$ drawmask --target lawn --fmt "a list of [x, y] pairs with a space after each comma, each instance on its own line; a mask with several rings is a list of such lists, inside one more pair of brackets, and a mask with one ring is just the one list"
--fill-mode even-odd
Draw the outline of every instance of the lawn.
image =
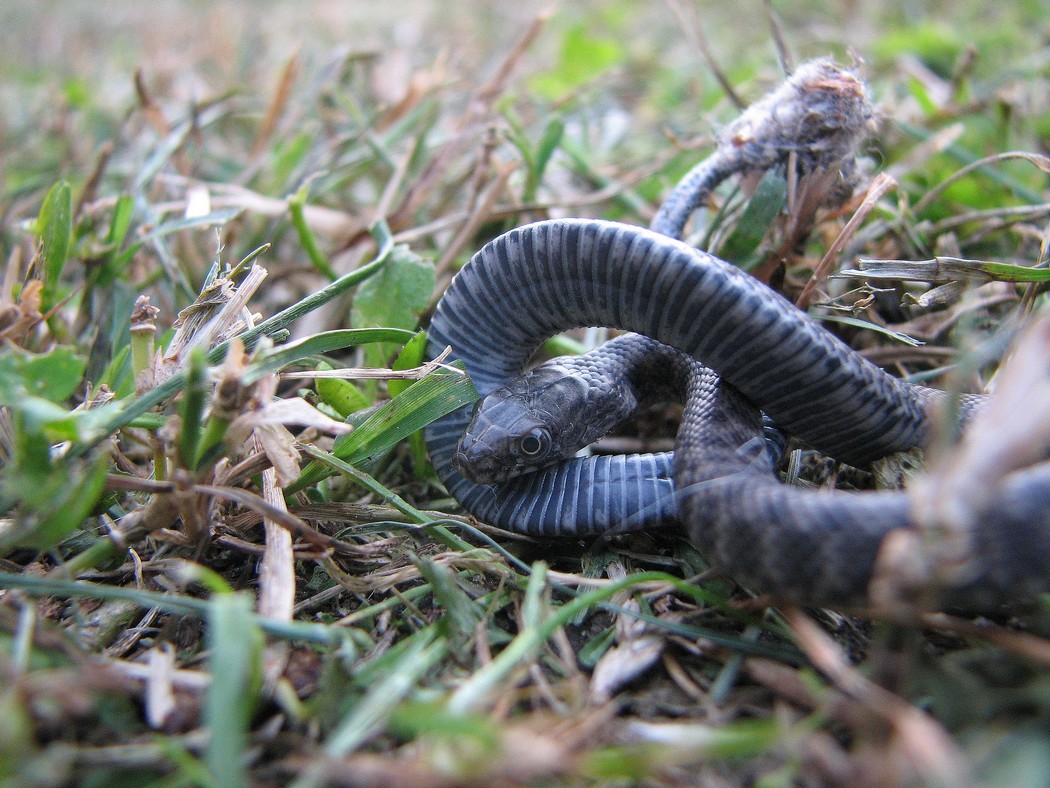
[[[434, 477], [419, 429], [475, 396], [457, 370], [427, 366], [421, 332], [452, 277], [487, 240], [540, 218], [593, 217], [646, 226], [680, 178], [713, 149], [718, 132], [804, 60], [829, 56], [863, 77], [875, 111], [862, 151], [863, 184], [843, 207], [817, 212], [811, 232], [793, 235], [778, 198], [728, 182], [700, 211], [685, 240], [721, 255], [796, 299], [825, 257], [840, 272], [868, 259], [898, 261], [886, 279], [821, 276], [808, 311], [872, 361], [909, 380], [985, 393], [996, 387], [999, 362], [1019, 324], [1044, 308], [1050, 232], [1050, 25], [1042, 3], [651, 3], [233, 2], [0, 4], [0, 581], [0, 778], [4, 785], [927, 784], [1046, 785], [1050, 761], [1050, 599], [983, 617], [884, 608], [801, 610], [719, 576], [679, 530], [630, 532], [604, 541], [530, 539], [470, 518]], [[784, 471], [798, 485], [896, 485], [911, 457], [873, 478], [793, 444]], [[1019, 451], [1046, 452], [1039, 355], [1009, 430]], [[613, 442], [630, 447], [666, 444], [676, 408], [662, 405]], [[593, 331], [552, 339], [548, 349], [572, 353], [596, 341]], [[964, 260], [940, 280], [913, 262]]]

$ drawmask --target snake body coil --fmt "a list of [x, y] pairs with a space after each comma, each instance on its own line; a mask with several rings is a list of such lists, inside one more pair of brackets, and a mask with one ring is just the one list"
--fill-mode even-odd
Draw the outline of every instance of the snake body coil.
[[[928, 430], [927, 407], [941, 393], [904, 383], [871, 364], [790, 304], [733, 266], [679, 242], [641, 228], [593, 220], [551, 220], [512, 230], [483, 247], [455, 278], [439, 304], [429, 331], [432, 354], [449, 345], [464, 362], [482, 398], [518, 375], [541, 341], [562, 330], [598, 324], [641, 333], [682, 351], [714, 370], [687, 404], [673, 462], [679, 513], [695, 545], [717, 566], [757, 588], [810, 604], [848, 604], [865, 601], [881, 541], [892, 530], [914, 526], [905, 494], [817, 493], [781, 485], [773, 474], [763, 440], [759, 406], [783, 429], [839, 459], [861, 467], [890, 453], [922, 445]], [[470, 483], [452, 466], [452, 459], [470, 416], [466, 408], [428, 427], [427, 439], [434, 465], [449, 490], [470, 512], [496, 525], [538, 535], [594, 535], [626, 521], [666, 523], [675, 517], [675, 496], [666, 475], [672, 461], [667, 454], [585, 458], [495, 484]], [[948, 602], [982, 607], [1046, 590], [1050, 557], [1050, 471], [1039, 469], [1014, 475], [979, 520], [990, 525], [972, 533], [972, 561], [947, 594]]]

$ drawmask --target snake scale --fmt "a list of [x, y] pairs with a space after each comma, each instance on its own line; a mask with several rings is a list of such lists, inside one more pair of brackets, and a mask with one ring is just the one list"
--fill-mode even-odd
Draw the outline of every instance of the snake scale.
[[[929, 430], [929, 405], [943, 394], [905, 383], [874, 366], [781, 297], [730, 264], [650, 230], [598, 220], [570, 219], [538, 222], [508, 232], [483, 247], [456, 276], [436, 308], [429, 332], [431, 354], [450, 346], [463, 361], [482, 398], [519, 376], [540, 342], [557, 332], [585, 326], [608, 326], [641, 333], [685, 353], [718, 373], [705, 376], [687, 403], [674, 454], [576, 458], [554, 467], [493, 483], [471, 482], [452, 463], [472, 413], [465, 407], [428, 427], [426, 437], [434, 466], [445, 485], [469, 512], [495, 525], [540, 536], [596, 535], [625, 522], [642, 525], [673, 522], [677, 512], [695, 546], [716, 566], [753, 587], [797, 602], [834, 606], [866, 603], [880, 545], [890, 531], [916, 528], [909, 498], [904, 492], [864, 493], [813, 491], [780, 484], [770, 462], [758, 407], [789, 433], [840, 460], [862, 467], [887, 454], [923, 444]], [[1050, 469], [1045, 465], [1011, 475], [977, 518], [966, 569], [944, 593], [944, 603], [981, 609], [1044, 592], [1050, 583]]]

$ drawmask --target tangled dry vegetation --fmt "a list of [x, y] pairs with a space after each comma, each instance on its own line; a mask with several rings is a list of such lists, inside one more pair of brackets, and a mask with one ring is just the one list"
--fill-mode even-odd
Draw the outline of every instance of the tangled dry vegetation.
[[[384, 44], [268, 49], [273, 26], [294, 27], [297, 13], [281, 3], [265, 34], [231, 5], [209, 6], [199, 33], [167, 41], [141, 63], [82, 73], [20, 65], [3, 99], [0, 403], [0, 776], [8, 784], [532, 784], [818, 784], [968, 783], [1038, 784], [1050, 770], [1050, 650], [1046, 604], [991, 620], [925, 614], [905, 621], [878, 611], [802, 611], [755, 596], [712, 572], [679, 533], [636, 533], [601, 543], [538, 543], [466, 518], [433, 480], [417, 430], [472, 396], [457, 372], [425, 363], [418, 329], [454, 272], [488, 237], [543, 216], [596, 216], [647, 225], [661, 198], [708, 149], [716, 131], [781, 77], [771, 47], [733, 61], [683, 2], [639, 12], [629, 2], [533, 16], [526, 3], [489, 49], [438, 26], [435, 44], [412, 26], [389, 26]], [[688, 239], [734, 261], [803, 303], [872, 360], [910, 378], [984, 390], [993, 379], [1010, 327], [1043, 304], [1048, 254], [1047, 28], [1037, 9], [1019, 5], [968, 43], [932, 21], [871, 12], [867, 41], [804, 44], [816, 29], [803, 12], [762, 30], [763, 40], [820, 54], [868, 43], [866, 72], [879, 113], [867, 151], [871, 171], [853, 200], [802, 229], [775, 177], [718, 192]], [[787, 473], [800, 483], [871, 486], [872, 480], [798, 450]], [[1022, 439], [1038, 440], [1040, 403], [1021, 397]], [[866, 257], [865, 280], [830, 276]], [[73, 37], [50, 43], [73, 56], [91, 45]], [[338, 12], [320, 3], [313, 24], [335, 26]], [[231, 50], [216, 29], [244, 33], [244, 49]], [[642, 425], [661, 427], [663, 410]]]

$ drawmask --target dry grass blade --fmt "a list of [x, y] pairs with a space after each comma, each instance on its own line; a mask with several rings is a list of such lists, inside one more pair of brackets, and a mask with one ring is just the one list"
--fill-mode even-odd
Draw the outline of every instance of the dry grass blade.
[[250, 159], [260, 156], [273, 137], [279, 120], [289, 101], [294, 83], [301, 66], [299, 51], [295, 51], [286, 61], [281, 73], [276, 89], [269, 105], [265, 116], [257, 132], [249, 154]]
[[830, 273], [845, 245], [874, 208], [879, 199], [891, 190], [897, 188], [897, 182], [890, 176], [885, 173], [880, 173], [871, 184], [861, 204], [828, 249], [796, 300], [796, 306], [804, 310], [809, 306], [819, 285]]
[[[291, 620], [296, 593], [294, 561], [291, 532], [268, 517], [264, 517], [266, 550], [260, 566], [258, 612], [262, 615], [280, 620]], [[277, 473], [272, 469], [266, 469], [262, 475], [264, 501], [278, 509], [286, 509], [283, 492], [277, 485]]]

